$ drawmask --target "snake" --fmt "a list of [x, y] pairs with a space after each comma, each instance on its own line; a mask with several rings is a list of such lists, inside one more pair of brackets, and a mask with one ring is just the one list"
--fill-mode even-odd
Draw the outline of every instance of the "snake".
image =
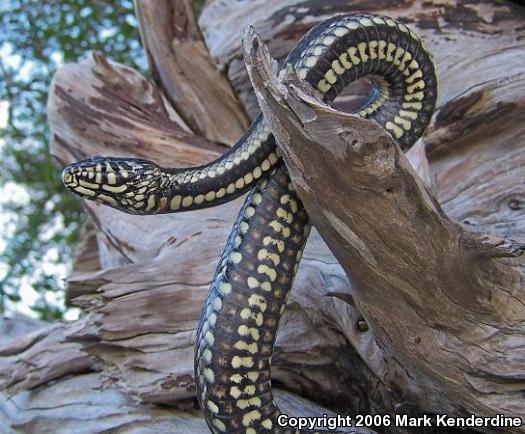
[[[268, 123], [260, 114], [237, 143], [216, 160], [202, 166], [186, 168], [165, 168], [145, 159], [104, 157], [99, 156], [73, 163], [64, 168], [61, 178], [68, 190], [85, 199], [94, 200], [127, 213], [142, 215], [188, 211], [218, 205], [248, 193], [228, 239], [213, 278], [197, 329], [194, 360], [197, 397], [209, 428], [214, 433], [299, 433], [314, 432], [280, 425], [281, 412], [275, 402], [271, 386], [271, 360], [279, 324], [310, 230], [309, 218], [293, 185]], [[370, 92], [354, 114], [374, 121], [383, 127], [402, 151], [406, 151], [421, 137], [433, 114], [437, 97], [437, 81], [432, 57], [422, 40], [406, 25], [387, 16], [366, 14], [338, 15], [311, 28], [294, 47], [284, 62], [283, 67], [292, 68], [297, 76], [311, 85], [321, 100], [329, 104], [351, 83], [365, 77], [370, 82]]]

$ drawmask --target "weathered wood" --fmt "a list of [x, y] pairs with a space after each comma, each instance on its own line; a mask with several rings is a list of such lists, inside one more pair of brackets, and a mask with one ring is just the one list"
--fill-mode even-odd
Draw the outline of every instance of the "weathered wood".
[[190, 0], [173, 1], [159, 0], [152, 2], [148, 0], [135, 0], [135, 6], [139, 20], [143, 44], [147, 52], [150, 65], [156, 79], [173, 105], [194, 131], [211, 140], [227, 144], [234, 144], [248, 127], [248, 121], [244, 112], [225, 75], [210, 58], [196, 22]]
[[[259, 110], [240, 53], [241, 30], [253, 23], [275, 57], [282, 59], [297, 39], [313, 24], [339, 13], [361, 10], [389, 14], [407, 23], [423, 36], [436, 60], [441, 88], [437, 117], [423, 140], [412, 152], [411, 160], [449, 217], [441, 212], [407, 164], [384, 140], [359, 156], [382, 150], [396, 161], [397, 188], [407, 184], [425, 205], [413, 208], [415, 197], [405, 197], [395, 221], [387, 195], [349, 205], [343, 215], [334, 214], [365, 241], [348, 246], [348, 256], [360, 249], [368, 254], [356, 259], [350, 278], [356, 289], [351, 286], [345, 272], [315, 230], [311, 236], [280, 327], [272, 368], [273, 382], [345, 413], [416, 413], [443, 409], [463, 414], [476, 408], [486, 415], [502, 409], [516, 415], [523, 409], [514, 399], [524, 387], [518, 354], [520, 346], [519, 323], [511, 324], [512, 316], [520, 313], [524, 281], [506, 282], [505, 289], [517, 284], [514, 302], [502, 308], [505, 297], [499, 289], [487, 288], [484, 298], [473, 299], [451, 258], [465, 252], [452, 251], [443, 266], [420, 268], [429, 240], [437, 245], [433, 264], [440, 264], [439, 240], [460, 223], [467, 229], [523, 242], [524, 232], [524, 73], [520, 62], [525, 53], [524, 10], [507, 2], [442, 0], [419, 2], [390, 0], [345, 2], [208, 0], [199, 22], [213, 61], [209, 59], [186, 2], [162, 1], [154, 6], [167, 13], [152, 13], [150, 2], [136, 1], [142, 35], [154, 74], [166, 96], [137, 72], [97, 55], [59, 69], [52, 84], [48, 113], [52, 131], [52, 152], [62, 164], [94, 155], [137, 156], [174, 168], [201, 164], [219, 156], [236, 137], [244, 122], [218, 70], [226, 71], [236, 92], [252, 116]], [[22, 342], [18, 338], [2, 348], [0, 388], [16, 396], [0, 404], [10, 428], [19, 432], [63, 432], [84, 418], [87, 433], [107, 429], [135, 432], [147, 429], [172, 432], [207, 432], [197, 410], [182, 410], [194, 405], [191, 355], [196, 323], [216, 263], [239, 206], [239, 201], [212, 209], [189, 213], [146, 217], [129, 216], [92, 203], [85, 205], [97, 239], [87, 234], [68, 282], [68, 300], [89, 314], [79, 322], [44, 329]], [[356, 196], [349, 181], [374, 183], [378, 181], [364, 169], [363, 180], [351, 177], [331, 186], [327, 175], [319, 187], [334, 189], [331, 207]], [[431, 215], [443, 231], [433, 233], [410, 231], [400, 237], [408, 222], [402, 211], [413, 210], [417, 220]], [[505, 276], [507, 264], [475, 251], [471, 260], [483, 271], [498, 263], [497, 274], [477, 279], [486, 283]], [[451, 321], [442, 321], [432, 302], [445, 303], [432, 288], [445, 274], [449, 281], [441, 294], [449, 296]], [[435, 349], [454, 349], [462, 355], [449, 366], [460, 374], [444, 392], [443, 372], [449, 360]], [[366, 216], [381, 238], [367, 239], [344, 219]], [[457, 340], [445, 340], [455, 334], [486, 349], [467, 353]], [[491, 325], [500, 324], [501, 315], [508, 314], [506, 329], [491, 329], [475, 320], [490, 314]], [[318, 408], [309, 413], [308, 406], [291, 395], [297, 413], [320, 414], [326, 411]], [[355, 88], [337, 106], [346, 110], [356, 105]], [[209, 111], [205, 101], [213, 80], [220, 84]], [[390, 295], [385, 306], [383, 290], [402, 287], [407, 291], [397, 298]], [[414, 274], [428, 282], [428, 289], [406, 284]], [[61, 395], [68, 397], [51, 410], [41, 404]], [[351, 152], [344, 157], [345, 173], [358, 162]], [[465, 378], [472, 381], [470, 394], [462, 395]], [[397, 230], [400, 244], [384, 243]], [[136, 399], [147, 404], [169, 404], [172, 409], [137, 404]], [[371, 322], [369, 331], [362, 331], [362, 315]], [[458, 321], [460, 307], [469, 302], [462, 321]], [[86, 407], [100, 397], [106, 406]], [[446, 290], [456, 277], [457, 291]], [[335, 225], [324, 221], [323, 234]], [[319, 203], [322, 210], [329, 207], [324, 198]], [[322, 155], [329, 159], [331, 151], [321, 149]], [[484, 313], [477, 309], [485, 299]], [[505, 348], [513, 338], [516, 347]], [[189, 93], [176, 93], [187, 86]], [[377, 261], [375, 270], [367, 261]], [[504, 391], [510, 398], [502, 403]]]
[[0, 356], [2, 360], [0, 367], [0, 377], [1, 389], [10, 394], [29, 389], [59, 378], [69, 375], [87, 372], [95, 365], [95, 360], [82, 350], [79, 344], [72, 342], [64, 342], [66, 335], [71, 326], [57, 323], [41, 327], [32, 332], [14, 339], [0, 348]]
[[51, 85], [48, 107], [48, 117], [50, 125], [57, 125], [61, 128], [53, 128], [50, 146], [53, 154], [62, 165], [81, 159], [96, 155], [106, 155], [133, 156], [152, 159], [160, 164], [169, 165], [194, 165], [203, 159], [202, 155], [219, 156], [227, 148], [208, 141], [194, 134], [167, 101], [163, 94], [140, 74], [128, 67], [111, 61], [96, 53], [85, 60], [75, 64], [67, 64], [58, 70]]
[[[312, 26], [337, 14], [365, 12], [385, 14], [411, 26], [422, 38], [430, 49], [435, 61], [440, 87], [438, 107], [458, 97], [473, 86], [479, 85], [492, 78], [509, 77], [522, 71], [522, 57], [525, 9], [507, 1], [487, 0], [434, 0], [420, 1], [398, 0], [378, 0], [328, 1], [304, 0], [273, 1], [261, 0], [249, 1], [219, 0], [208, 3], [198, 20], [211, 55], [226, 68], [233, 86], [252, 117], [260, 112], [241, 56], [241, 42], [243, 30], [252, 25], [268, 46], [273, 57], [279, 61], [283, 60], [297, 40]], [[342, 108], [347, 109], [343, 103]]]
[[[64, 376], [40, 388], [19, 393], [8, 400], [5, 395], [0, 394], [0, 433], [30, 433], [68, 434], [74, 432], [78, 434], [86, 434], [114, 432], [139, 433], [151, 432], [177, 434], [201, 434], [207, 432], [206, 424], [200, 413], [191, 402], [185, 407], [181, 405], [175, 408], [142, 405], [124, 392], [102, 373], [90, 372]], [[331, 414], [328, 410], [281, 390], [276, 390], [276, 399], [282, 409], [289, 414], [304, 414], [308, 415]], [[30, 330], [37, 334], [43, 323], [19, 315], [13, 318], [0, 319], [1, 338], [16, 338]], [[66, 360], [70, 359], [67, 354], [63, 354]]]
[[[352, 283], [353, 300], [363, 314], [384, 354], [390, 369], [384, 381], [398, 385], [403, 377], [406, 391], [428, 411], [441, 414], [491, 416], [499, 414], [525, 419], [523, 388], [525, 376], [525, 330], [522, 320], [525, 316], [525, 245], [506, 239], [467, 230], [450, 219], [428, 192], [408, 161], [383, 128], [372, 122], [333, 109], [319, 101], [314, 90], [290, 72], [279, 79], [267, 49], [255, 33], [251, 31], [245, 35], [245, 59], [259, 104], [281, 148], [295, 186], [313, 222], [345, 270]], [[507, 428], [506, 432], [524, 432], [525, 428]]]

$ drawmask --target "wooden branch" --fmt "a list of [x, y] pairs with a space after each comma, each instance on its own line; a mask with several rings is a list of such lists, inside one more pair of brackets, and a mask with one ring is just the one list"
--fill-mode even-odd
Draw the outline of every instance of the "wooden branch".
[[234, 144], [248, 127], [248, 121], [244, 111], [224, 74], [210, 57], [195, 20], [191, 0], [158, 0], [154, 2], [147, 0], [135, 0], [135, 6], [140, 26], [142, 41], [148, 55], [150, 66], [156, 79], [175, 108], [195, 132], [211, 140], [226, 144]]
[[11, 341], [0, 348], [0, 389], [10, 395], [32, 388], [67, 375], [84, 373], [94, 369], [95, 360], [82, 350], [79, 344], [71, 342], [64, 342], [64, 337], [72, 325], [56, 324], [42, 326], [34, 331]]
[[[434, 266], [445, 250], [442, 244], [452, 229], [465, 233], [442, 212], [402, 157], [384, 140], [359, 156], [375, 156], [379, 151], [392, 158], [398, 196], [409, 188], [423, 205], [416, 207], [410, 194], [392, 214], [390, 198], [382, 191], [374, 201], [352, 203], [344, 214], [332, 214], [343, 234], [363, 242], [347, 246], [352, 258], [360, 253], [350, 276], [357, 289], [353, 289], [345, 273], [316, 231], [312, 233], [281, 324], [272, 365], [273, 382], [345, 413], [394, 413], [412, 414], [443, 409], [462, 414], [481, 407], [483, 415], [509, 409], [511, 415], [523, 410], [514, 399], [522, 388], [520, 323], [512, 324], [512, 315], [519, 315], [521, 294], [503, 294], [496, 286], [474, 299], [463, 281], [452, 291], [460, 264], [442, 272], [448, 282], [427, 297], [428, 288], [412, 287], [413, 278], [430, 280], [428, 289], [437, 283], [436, 268], [422, 268], [423, 255], [429, 255], [428, 239], [436, 245]], [[191, 358], [195, 327], [201, 304], [240, 202], [198, 212], [148, 217], [129, 216], [92, 203], [86, 205], [90, 223], [96, 230], [96, 241], [88, 232], [68, 282], [68, 299], [88, 313], [81, 321], [41, 331], [29, 338], [17, 338], [2, 347], [0, 388], [15, 395], [0, 403], [0, 430], [68, 432], [82, 420], [87, 431], [150, 429], [171, 432], [205, 432], [203, 420], [193, 406]], [[227, 74], [252, 116], [258, 109], [240, 53], [240, 31], [254, 23], [277, 58], [283, 58], [297, 39], [316, 22], [338, 13], [366, 10], [396, 16], [422, 33], [436, 60], [442, 88], [436, 121], [410, 158], [451, 219], [481, 233], [456, 239], [458, 247], [471, 238], [477, 244], [484, 233], [524, 241], [523, 187], [525, 151], [523, 71], [519, 63], [525, 53], [523, 30], [524, 10], [505, 2], [465, 2], [447, 1], [413, 2], [356, 0], [351, 2], [208, 0], [200, 20], [211, 55]], [[194, 133], [206, 129], [207, 138], [225, 143], [237, 139], [233, 131], [242, 129], [234, 107], [206, 111], [206, 97], [190, 87], [198, 82], [207, 90], [217, 68], [203, 49], [186, 2], [155, 2], [158, 12], [153, 21], [149, 2], [137, 1], [143, 35], [155, 76], [162, 85], [163, 93], [135, 71], [96, 55], [82, 62], [61, 67], [53, 82], [48, 110], [52, 133], [52, 151], [62, 164], [93, 155], [140, 156], [166, 166], [179, 167], [206, 163], [227, 149]], [[469, 263], [479, 268], [460, 271], [478, 278], [473, 287], [508, 276], [517, 259], [490, 259], [490, 242], [481, 241], [481, 249], [452, 250], [449, 262], [470, 252]], [[402, 210], [412, 210], [415, 217], [438, 226], [443, 232], [420, 237]], [[446, 349], [459, 352], [449, 368], [458, 374], [449, 390], [444, 391], [443, 371], [454, 354], [443, 354]], [[405, 290], [385, 312], [379, 310], [391, 285]], [[176, 103], [169, 86], [189, 86], [188, 105]], [[313, 409], [291, 394], [296, 414], [324, 414], [325, 409]], [[412, 241], [384, 245], [392, 229], [401, 228]], [[337, 107], [349, 110], [360, 91], [353, 88]], [[320, 110], [299, 88], [299, 106]], [[378, 268], [391, 259], [397, 270], [375, 277]], [[348, 117], [321, 111], [324, 123], [333, 116], [347, 128]], [[361, 183], [379, 183], [363, 164]], [[449, 310], [451, 319], [432, 309], [434, 298]], [[187, 80], [200, 67], [207, 72], [198, 80]], [[233, 102], [221, 83], [219, 100]], [[359, 166], [357, 157], [350, 153], [342, 159]], [[421, 360], [405, 354], [400, 349], [412, 348]], [[471, 382], [471, 395], [462, 395], [466, 380]], [[496, 269], [498, 274], [483, 276], [477, 273]], [[399, 258], [390, 258], [391, 249], [399, 249]], [[360, 231], [378, 230], [367, 239]], [[339, 162], [331, 157], [337, 179]], [[330, 206], [348, 201], [344, 194]], [[436, 371], [428, 372], [437, 360], [442, 362]], [[221, 126], [233, 124], [231, 136]], [[69, 360], [83, 360], [82, 370]], [[332, 189], [327, 178], [318, 186]], [[354, 175], [336, 188], [348, 187]], [[325, 220], [326, 231], [338, 225]], [[505, 290], [520, 281], [501, 284]], [[368, 332], [362, 316], [371, 321]], [[377, 319], [389, 314], [387, 324]], [[372, 158], [372, 167], [384, 160]], [[363, 192], [349, 191], [354, 199]], [[424, 147], [430, 152], [427, 167]], [[168, 410], [154, 403], [170, 404]], [[331, 156], [330, 148], [319, 155]], [[353, 216], [353, 226], [344, 220]]]
[[[425, 188], [405, 157], [384, 130], [373, 122], [337, 111], [319, 101], [313, 89], [298, 79], [291, 70], [277, 78], [275, 65], [263, 43], [252, 30], [245, 35], [245, 60], [260, 106], [282, 150], [293, 181], [315, 225], [351, 279], [354, 299], [388, 360], [390, 371], [384, 380], [398, 383], [400, 377], [416, 379], [408, 389], [427, 411], [460, 415], [472, 414], [490, 416], [501, 414], [525, 418], [522, 389], [525, 376], [524, 351], [525, 333], [522, 320], [525, 316], [525, 245], [468, 231], [449, 219]], [[508, 431], [524, 432], [524, 427]]]
[[150, 159], [164, 165], [196, 165], [204, 159], [220, 155], [227, 148], [207, 141], [193, 134], [177, 112], [173, 110], [161, 93], [139, 73], [130, 68], [107, 59], [103, 55], [95, 54], [77, 64], [66, 64], [56, 72], [51, 85], [48, 107], [48, 120], [53, 129], [50, 148], [52, 153], [62, 165], [81, 159], [96, 155], [135, 156]]

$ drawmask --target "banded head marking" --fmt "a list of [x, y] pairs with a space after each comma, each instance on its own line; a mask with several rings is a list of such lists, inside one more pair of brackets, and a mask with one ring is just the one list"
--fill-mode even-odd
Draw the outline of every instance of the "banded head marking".
[[164, 191], [166, 186], [172, 182], [164, 170], [150, 161], [133, 158], [109, 158], [99, 156], [68, 165], [63, 171], [62, 178], [64, 184], [68, 190], [85, 199], [96, 201], [128, 213], [136, 214], [149, 213], [160, 211], [167, 204], [167, 198], [156, 197], [159, 191]]

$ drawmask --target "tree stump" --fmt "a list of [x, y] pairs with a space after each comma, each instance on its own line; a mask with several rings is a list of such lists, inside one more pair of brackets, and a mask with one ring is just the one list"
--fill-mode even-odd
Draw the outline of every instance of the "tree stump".
[[[272, 364], [273, 385], [286, 390], [278, 395], [282, 410], [293, 415], [351, 414], [447, 414], [456, 416], [505, 414], [525, 420], [525, 267], [524, 252], [525, 238], [525, 71], [525, 8], [503, 1], [450, 0], [417, 2], [390, 0], [349, 2], [208, 0], [197, 23], [188, 2], [135, 0], [141, 33], [155, 82], [96, 53], [79, 63], [65, 65], [55, 74], [47, 110], [52, 131], [51, 150], [60, 165], [95, 155], [144, 157], [164, 166], [193, 166], [216, 158], [240, 136], [260, 107], [271, 122], [293, 180], [315, 225], [281, 323]], [[84, 204], [89, 219], [67, 283], [67, 301], [86, 313], [79, 321], [48, 325], [23, 323], [34, 331], [3, 342], [0, 352], [0, 430], [7, 432], [146, 432], [203, 433], [208, 431], [194, 400], [193, 351], [196, 324], [216, 264], [240, 205], [239, 200], [218, 207], [189, 213], [143, 217], [128, 215], [91, 203]], [[264, 43], [273, 57], [281, 60], [308, 27], [337, 14], [364, 11], [389, 15], [411, 26], [423, 38], [434, 56], [441, 88], [438, 107], [429, 130], [406, 158], [379, 127], [321, 104], [293, 75], [276, 78]], [[253, 92], [241, 51], [242, 30], [252, 24], [261, 38], [255, 50], [251, 33], [245, 41], [246, 62], [257, 93]], [[353, 87], [335, 104], [338, 110], [349, 111], [361, 91]], [[407, 432], [406, 427], [377, 427], [378, 432]], [[327, 134], [327, 125], [337, 125], [338, 134]], [[525, 433], [524, 426], [504, 430]]]

